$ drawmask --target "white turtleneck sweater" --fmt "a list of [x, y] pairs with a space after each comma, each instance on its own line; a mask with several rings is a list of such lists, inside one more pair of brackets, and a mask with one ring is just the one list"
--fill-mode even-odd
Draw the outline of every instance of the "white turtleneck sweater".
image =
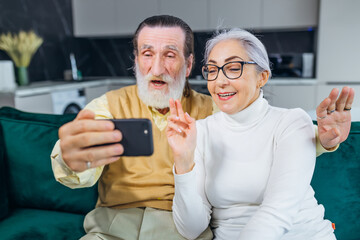
[[195, 152], [195, 166], [191, 172], [181, 175], [175, 175], [175, 193], [173, 205], [173, 214], [175, 223], [179, 232], [186, 238], [195, 239], [210, 223], [216, 239], [235, 240], [271, 240], [275, 239], [290, 240], [326, 240], [335, 239], [331, 223], [324, 219], [324, 207], [318, 204], [314, 196], [314, 192], [310, 184], [316, 160], [314, 127], [309, 116], [302, 109], [283, 109], [270, 106], [261, 94], [259, 98], [246, 109], [234, 115], [230, 115], [220, 112], [201, 120], [197, 121], [197, 144]]

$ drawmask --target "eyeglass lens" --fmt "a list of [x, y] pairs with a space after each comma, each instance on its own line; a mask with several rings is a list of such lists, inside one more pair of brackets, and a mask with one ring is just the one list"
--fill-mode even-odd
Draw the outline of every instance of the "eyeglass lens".
[[203, 71], [204, 78], [207, 80], [215, 80], [217, 77], [219, 73], [219, 69], [222, 69], [223, 72], [226, 77], [230, 79], [235, 79], [240, 77], [242, 72], [242, 64], [239, 62], [230, 62], [225, 64], [221, 67], [215, 66], [217, 65], [208, 64], [204, 66]]

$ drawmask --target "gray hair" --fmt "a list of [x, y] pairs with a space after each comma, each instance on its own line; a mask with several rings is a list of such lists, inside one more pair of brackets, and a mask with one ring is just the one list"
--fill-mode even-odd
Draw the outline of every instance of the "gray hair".
[[230, 30], [224, 30], [218, 33], [213, 37], [207, 41], [205, 51], [205, 63], [207, 63], [209, 55], [212, 49], [219, 43], [226, 40], [232, 40], [230, 39], [238, 40], [239, 42], [244, 48], [251, 61], [257, 62], [256, 69], [259, 73], [265, 71], [269, 71], [269, 79], [271, 76], [271, 72], [268, 55], [264, 45], [258, 38], [251, 33], [245, 30], [237, 28], [234, 28]]

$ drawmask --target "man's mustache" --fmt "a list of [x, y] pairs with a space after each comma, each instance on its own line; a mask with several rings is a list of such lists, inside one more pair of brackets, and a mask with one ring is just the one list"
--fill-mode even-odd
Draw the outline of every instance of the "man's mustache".
[[159, 76], [155, 76], [151, 74], [147, 74], [149, 75], [146, 75], [144, 79], [147, 81], [159, 81], [159, 80], [164, 82], [166, 83], [170, 83], [174, 82], [174, 80], [171, 76], [167, 75], [164, 74]]

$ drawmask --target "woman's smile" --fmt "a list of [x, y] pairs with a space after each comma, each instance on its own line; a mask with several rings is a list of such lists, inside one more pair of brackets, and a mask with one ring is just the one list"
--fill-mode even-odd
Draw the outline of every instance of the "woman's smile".
[[218, 98], [221, 100], [225, 101], [230, 99], [236, 94], [238, 93], [236, 92], [219, 92], [221, 93], [217, 93]]

